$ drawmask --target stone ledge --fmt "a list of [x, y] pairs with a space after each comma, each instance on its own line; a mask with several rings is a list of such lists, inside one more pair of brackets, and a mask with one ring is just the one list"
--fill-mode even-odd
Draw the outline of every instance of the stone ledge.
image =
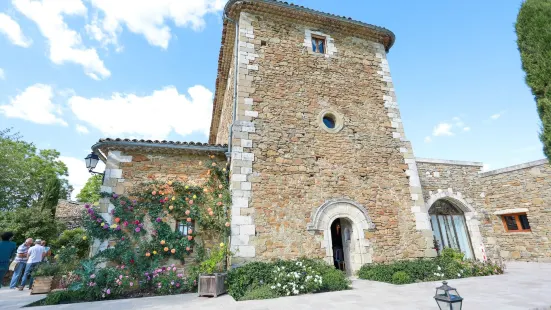
[[540, 160], [534, 161], [521, 164], [507, 167], [503, 168], [480, 173], [480, 177], [485, 177], [499, 174], [528, 168], [532, 168], [532, 167], [544, 165], [549, 163], [548, 159], [542, 159]]
[[519, 213], [526, 213], [529, 211], [528, 208], [516, 208], [512, 209], [508, 209], [496, 211], [492, 214], [497, 215], [501, 215]]
[[438, 159], [420, 158], [416, 158], [416, 161], [419, 162], [429, 163], [440, 164], [454, 165], [471, 166], [477, 166], [482, 167], [484, 163], [480, 162], [464, 161], [450, 160]]

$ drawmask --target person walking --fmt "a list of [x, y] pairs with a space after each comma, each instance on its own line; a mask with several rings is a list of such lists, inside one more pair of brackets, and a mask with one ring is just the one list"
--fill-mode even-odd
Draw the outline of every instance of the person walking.
[[30, 247], [33, 243], [33, 239], [29, 237], [26, 241], [17, 248], [16, 257], [15, 259], [16, 265], [14, 269], [14, 273], [11, 280], [10, 285], [10, 289], [15, 289], [24, 272], [26, 266], [27, 260], [27, 254]]
[[31, 290], [34, 279], [32, 275], [33, 271], [42, 260], [45, 254], [44, 252], [44, 248], [41, 244], [41, 240], [37, 239], [34, 246], [29, 249], [28, 254], [28, 258], [23, 277], [21, 281], [21, 285], [17, 288], [21, 291], [23, 290], [26, 284], [27, 278], [30, 278], [29, 284], [29, 288]]
[[0, 289], [2, 286], [4, 278], [9, 269], [10, 261], [14, 258], [16, 251], [17, 246], [15, 242], [11, 241], [14, 234], [11, 232], [6, 232], [1, 235], [0, 248]]

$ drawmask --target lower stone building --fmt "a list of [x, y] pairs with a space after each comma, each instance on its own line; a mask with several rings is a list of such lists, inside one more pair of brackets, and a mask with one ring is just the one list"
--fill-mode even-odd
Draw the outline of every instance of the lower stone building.
[[551, 262], [551, 167], [546, 159], [481, 173], [482, 163], [426, 159], [417, 159], [419, 172], [427, 209], [430, 216], [434, 235], [440, 246], [459, 248], [470, 257], [479, 259], [536, 261]]
[[56, 219], [62, 222], [66, 225], [67, 229], [82, 228], [82, 211], [85, 203], [79, 203], [79, 202], [60, 199], [58, 202], [55, 215]]
[[[482, 164], [416, 158], [402, 122], [387, 57], [395, 39], [394, 34], [385, 28], [275, 0], [229, 0], [226, 4], [209, 140], [209, 144], [140, 140], [103, 139], [91, 148], [106, 162], [103, 191], [123, 194], [150, 176], [167, 180], [183, 177], [195, 182], [202, 182], [202, 176], [194, 174], [193, 166], [213, 153], [221, 161], [226, 160], [230, 171], [232, 264], [257, 260], [292, 259], [304, 256], [323, 259], [350, 273], [369, 263], [436, 256], [443, 247], [459, 248], [469, 258], [544, 261], [551, 261], [550, 167], [543, 161], [482, 173]], [[106, 218], [110, 220], [108, 199], [103, 199], [101, 206]], [[98, 250], [106, 245], [95, 244]]]

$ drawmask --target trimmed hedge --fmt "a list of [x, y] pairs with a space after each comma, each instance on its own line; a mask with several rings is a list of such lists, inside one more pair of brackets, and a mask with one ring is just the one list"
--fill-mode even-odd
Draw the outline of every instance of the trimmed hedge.
[[494, 263], [488, 262], [481, 262], [474, 260], [464, 260], [464, 254], [458, 251], [451, 249], [444, 249], [441, 255], [436, 258], [430, 259], [421, 259], [406, 261], [399, 261], [391, 263], [369, 264], [363, 265], [358, 273], [360, 279], [370, 280], [390, 283], [395, 284], [405, 284], [419, 282], [434, 281], [446, 279], [453, 279], [480, 276], [503, 274], [504, 267]]

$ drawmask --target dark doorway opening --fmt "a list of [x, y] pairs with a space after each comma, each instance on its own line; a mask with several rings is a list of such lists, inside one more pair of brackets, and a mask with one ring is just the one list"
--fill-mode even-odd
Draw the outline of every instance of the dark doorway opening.
[[336, 269], [344, 270], [345, 262], [343, 245], [343, 241], [342, 234], [343, 236], [343, 231], [340, 219], [336, 219], [331, 225], [331, 235], [333, 255], [334, 265]]

